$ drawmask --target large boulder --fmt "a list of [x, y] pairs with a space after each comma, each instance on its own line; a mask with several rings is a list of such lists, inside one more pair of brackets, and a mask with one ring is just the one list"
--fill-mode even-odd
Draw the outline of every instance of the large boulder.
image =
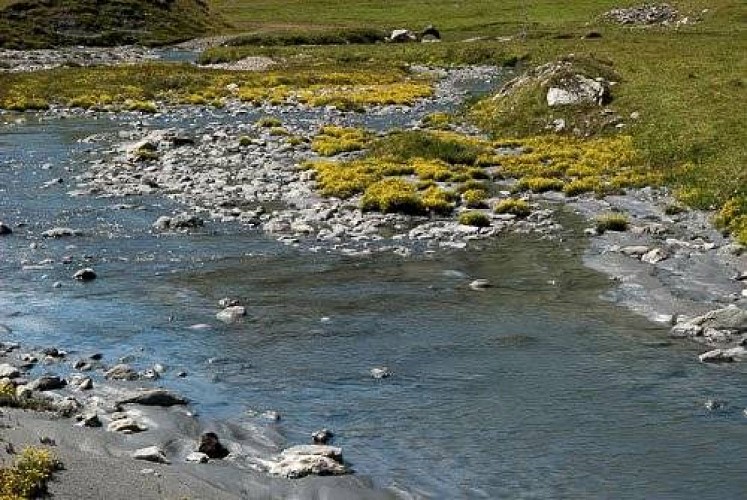
[[135, 380], [139, 378], [138, 374], [133, 368], [126, 364], [118, 364], [113, 367], [105, 372], [105, 378], [112, 380]]
[[352, 471], [342, 462], [342, 450], [337, 447], [322, 445], [300, 445], [284, 450], [278, 460], [269, 466], [268, 473], [292, 479], [300, 478], [310, 475], [338, 475], [347, 474]]
[[156, 406], [167, 407], [179, 405], [185, 405], [189, 402], [187, 399], [179, 395], [163, 389], [147, 389], [118, 401], [119, 404], [138, 404], [148, 406]]
[[576, 74], [562, 78], [553, 83], [548, 90], [546, 98], [548, 106], [552, 107], [568, 105], [587, 105], [600, 106], [607, 103], [610, 97], [608, 84], [603, 79], [593, 79], [580, 74]]

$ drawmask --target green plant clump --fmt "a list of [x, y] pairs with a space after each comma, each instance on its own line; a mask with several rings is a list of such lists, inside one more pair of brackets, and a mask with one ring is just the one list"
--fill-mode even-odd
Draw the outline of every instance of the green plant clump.
[[378, 211], [384, 213], [388, 213], [395, 212], [412, 215], [420, 214], [424, 212], [424, 206], [422, 201], [417, 192], [415, 185], [400, 178], [388, 178], [370, 185], [365, 191], [361, 200], [361, 209], [365, 211]]
[[596, 229], [599, 234], [602, 234], [607, 231], [627, 231], [629, 224], [628, 218], [625, 214], [617, 213], [612, 213], [608, 214], [602, 215], [596, 219]]
[[465, 211], [460, 214], [458, 220], [460, 224], [465, 225], [477, 227], [487, 227], [491, 225], [490, 217], [483, 212], [475, 211]]
[[531, 209], [529, 205], [525, 200], [513, 198], [510, 198], [499, 201], [494, 208], [495, 213], [502, 214], [511, 214], [520, 217], [526, 217], [531, 213]]
[[55, 470], [59, 468], [60, 464], [49, 450], [34, 447], [24, 448], [13, 467], [0, 467], [0, 499], [18, 500], [35, 498], [45, 491], [47, 482]]

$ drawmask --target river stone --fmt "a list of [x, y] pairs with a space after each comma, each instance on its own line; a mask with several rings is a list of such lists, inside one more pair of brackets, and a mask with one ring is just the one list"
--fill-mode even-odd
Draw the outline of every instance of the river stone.
[[283, 451], [277, 462], [270, 465], [268, 473], [292, 479], [300, 478], [310, 475], [340, 475], [350, 473], [350, 469], [342, 462], [342, 450], [336, 447], [321, 445], [298, 445]]
[[81, 414], [76, 416], [76, 420], [78, 421], [78, 425], [82, 427], [90, 427], [94, 428], [102, 426], [102, 423], [98, 416], [95, 412]]
[[83, 234], [82, 231], [77, 230], [67, 227], [57, 227], [47, 230], [42, 233], [42, 236], [46, 238], [60, 238], [67, 237], [80, 236]]
[[633, 246], [627, 246], [620, 249], [620, 253], [624, 255], [632, 257], [639, 258], [646, 254], [650, 251], [650, 247], [639, 245]]
[[641, 261], [647, 263], [652, 264], [656, 264], [668, 258], [668, 254], [663, 249], [659, 248], [655, 248], [641, 256]]
[[64, 380], [57, 376], [48, 375], [37, 378], [30, 383], [28, 385], [31, 390], [38, 391], [45, 391], [56, 390], [64, 388], [68, 383]]
[[209, 457], [205, 453], [197, 452], [193, 452], [186, 456], [185, 461], [192, 463], [206, 463], [209, 461]]
[[149, 389], [138, 393], [117, 402], [120, 404], [138, 404], [148, 406], [155, 406], [168, 407], [178, 405], [186, 405], [188, 400], [172, 392], [162, 389]]
[[77, 271], [73, 276], [73, 278], [79, 281], [90, 281], [96, 279], [97, 276], [94, 270], [90, 268], [85, 268]]
[[0, 378], [14, 378], [19, 377], [21, 373], [19, 369], [16, 367], [6, 363], [2, 363], [4, 364], [0, 364]]
[[0, 236], [10, 235], [13, 231], [12, 230], [9, 226], [4, 223], [0, 221]]
[[469, 284], [469, 287], [474, 290], [484, 290], [484, 289], [492, 287], [492, 284], [489, 280], [485, 279], [476, 279]]
[[215, 433], [211, 432], [207, 432], [201, 436], [198, 445], [198, 452], [203, 453], [208, 457], [212, 459], [221, 459], [226, 457], [229, 453], [228, 449], [224, 447]]
[[372, 378], [377, 379], [382, 379], [391, 377], [394, 373], [387, 367], [375, 367], [370, 370], [370, 374]]
[[696, 336], [702, 336], [705, 330], [709, 329], [737, 334], [747, 332], [747, 312], [736, 305], [730, 305], [724, 308], [710, 311], [706, 314], [676, 325], [672, 329], [672, 335], [677, 337]]
[[315, 432], [312, 435], [312, 440], [314, 444], [320, 445], [324, 445], [328, 444], [334, 435], [331, 431], [325, 428]]
[[707, 352], [699, 356], [699, 361], [703, 363], [730, 363], [736, 361], [745, 356], [747, 352], [744, 347], [739, 346], [731, 349], [715, 349]]
[[609, 89], [606, 82], [592, 79], [580, 74], [576, 74], [562, 79], [549, 88], [546, 96], [547, 104], [550, 107], [569, 105], [595, 105], [600, 106], [606, 103], [609, 97]]
[[142, 448], [135, 451], [131, 454], [132, 458], [139, 460], [143, 460], [153, 462], [155, 463], [168, 464], [169, 462], [165, 455], [164, 451], [157, 446], [149, 446], [151, 447]]
[[202, 219], [192, 214], [185, 213], [181, 213], [171, 218], [169, 227], [172, 229], [191, 229], [203, 226], [204, 222]]
[[227, 323], [231, 323], [235, 322], [239, 320], [246, 315], [246, 311], [245, 307], [241, 306], [231, 306], [224, 309], [216, 314], [216, 318], [221, 321]]
[[147, 430], [147, 427], [140, 423], [129, 417], [125, 417], [120, 419], [114, 420], [107, 425], [107, 430], [113, 432], [121, 432], [127, 434], [138, 433]]
[[113, 367], [105, 372], [105, 378], [112, 380], [136, 380], [138, 376], [137, 372], [130, 367], [129, 365], [125, 364], [118, 364]]

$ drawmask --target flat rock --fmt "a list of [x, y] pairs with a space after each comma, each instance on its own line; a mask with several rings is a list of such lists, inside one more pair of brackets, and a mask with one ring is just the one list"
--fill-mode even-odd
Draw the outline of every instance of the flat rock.
[[727, 331], [734, 334], [738, 334], [747, 332], [747, 311], [735, 305], [730, 305], [724, 308], [711, 311], [703, 315], [682, 323], [675, 325], [672, 329], [672, 334], [679, 337], [690, 336], [702, 336], [706, 329], [721, 331]]
[[292, 479], [305, 477], [309, 475], [338, 475], [347, 474], [352, 471], [342, 462], [342, 450], [336, 447], [321, 445], [300, 445], [284, 450], [281, 454], [278, 461], [270, 465], [268, 473]]
[[747, 353], [744, 347], [739, 346], [731, 349], [715, 349], [707, 352], [699, 356], [699, 361], [703, 363], [729, 363], [737, 361], [746, 355]]
[[127, 417], [115, 420], [114, 420], [107, 425], [107, 430], [114, 432], [120, 432], [129, 434], [141, 432], [147, 430], [147, 427], [133, 419], [134, 418]]
[[210, 460], [207, 454], [200, 452], [193, 452], [186, 456], [185, 461], [192, 463], [206, 463]]
[[142, 448], [132, 452], [131, 457], [137, 460], [141, 460], [164, 464], [168, 464], [169, 462], [165, 455], [164, 451], [157, 446], [149, 446], [151, 447]]
[[42, 232], [42, 236], [46, 238], [60, 238], [69, 237], [80, 236], [84, 233], [82, 231], [73, 229], [68, 227], [56, 227]]
[[21, 373], [20, 369], [12, 365], [5, 363], [0, 364], [0, 378], [14, 378], [19, 377]]
[[126, 364], [118, 364], [113, 367], [105, 372], [105, 378], [112, 380], [135, 380], [139, 377], [136, 371]]
[[155, 406], [168, 407], [178, 405], [185, 405], [189, 402], [187, 399], [179, 395], [164, 389], [148, 389], [132, 395], [117, 402], [120, 404], [138, 404], [148, 406]]

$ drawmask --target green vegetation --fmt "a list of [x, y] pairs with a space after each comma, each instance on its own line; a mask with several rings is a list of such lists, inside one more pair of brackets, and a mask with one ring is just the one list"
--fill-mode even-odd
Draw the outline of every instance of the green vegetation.
[[158, 1], [138, 0], [30, 0], [16, 1], [1, 0], [0, 5], [0, 48], [41, 48], [63, 45], [90, 45], [105, 46], [140, 43], [150, 45], [159, 45], [184, 40], [204, 34], [215, 27], [217, 19], [203, 0], [162, 0]]
[[23, 450], [12, 467], [0, 467], [0, 498], [11, 500], [20, 500], [34, 498], [45, 492], [47, 481], [60, 466], [58, 462], [50, 451], [42, 448], [29, 447]]
[[526, 217], [531, 213], [531, 209], [529, 205], [525, 200], [513, 198], [510, 198], [499, 201], [494, 208], [495, 213], [502, 214], [511, 214], [520, 217]]
[[361, 208], [366, 211], [379, 211], [384, 213], [397, 212], [412, 215], [421, 214], [424, 210], [424, 205], [417, 193], [415, 185], [407, 181], [400, 178], [387, 178], [370, 185], [365, 191], [361, 200]]
[[607, 231], [627, 231], [629, 223], [627, 216], [625, 214], [617, 213], [610, 213], [598, 217], [596, 221], [596, 231], [601, 234]]
[[311, 146], [312, 150], [322, 156], [332, 156], [346, 152], [359, 151], [365, 147], [370, 135], [364, 130], [355, 128], [332, 126], [327, 125], [321, 128], [320, 132], [314, 139]]
[[326, 29], [313, 29], [301, 31], [259, 32], [236, 36], [224, 44], [230, 46], [262, 46], [266, 47], [277, 46], [324, 45], [369, 44], [383, 42], [388, 34], [385, 30], [369, 28], [330, 28]]
[[267, 116], [260, 119], [256, 123], [258, 127], [267, 128], [282, 127], [282, 121], [275, 117]]
[[13, 110], [44, 109], [51, 103], [93, 109], [131, 109], [149, 112], [155, 111], [155, 101], [170, 104], [219, 104], [223, 99], [238, 98], [244, 101], [259, 104], [263, 102], [306, 102], [313, 106], [337, 105], [341, 107], [359, 107], [363, 105], [395, 103], [409, 103], [432, 94], [431, 82], [407, 76], [402, 69], [384, 69], [372, 70], [351, 68], [344, 72], [326, 66], [280, 70], [260, 73], [222, 70], [202, 69], [186, 64], [150, 63], [139, 65], [137, 72], [128, 66], [64, 68], [26, 73], [0, 73], [0, 107]]
[[460, 214], [458, 219], [459, 223], [463, 225], [467, 225], [477, 227], [486, 227], [490, 226], [490, 220], [489, 216], [482, 212], [476, 211], [465, 211]]

